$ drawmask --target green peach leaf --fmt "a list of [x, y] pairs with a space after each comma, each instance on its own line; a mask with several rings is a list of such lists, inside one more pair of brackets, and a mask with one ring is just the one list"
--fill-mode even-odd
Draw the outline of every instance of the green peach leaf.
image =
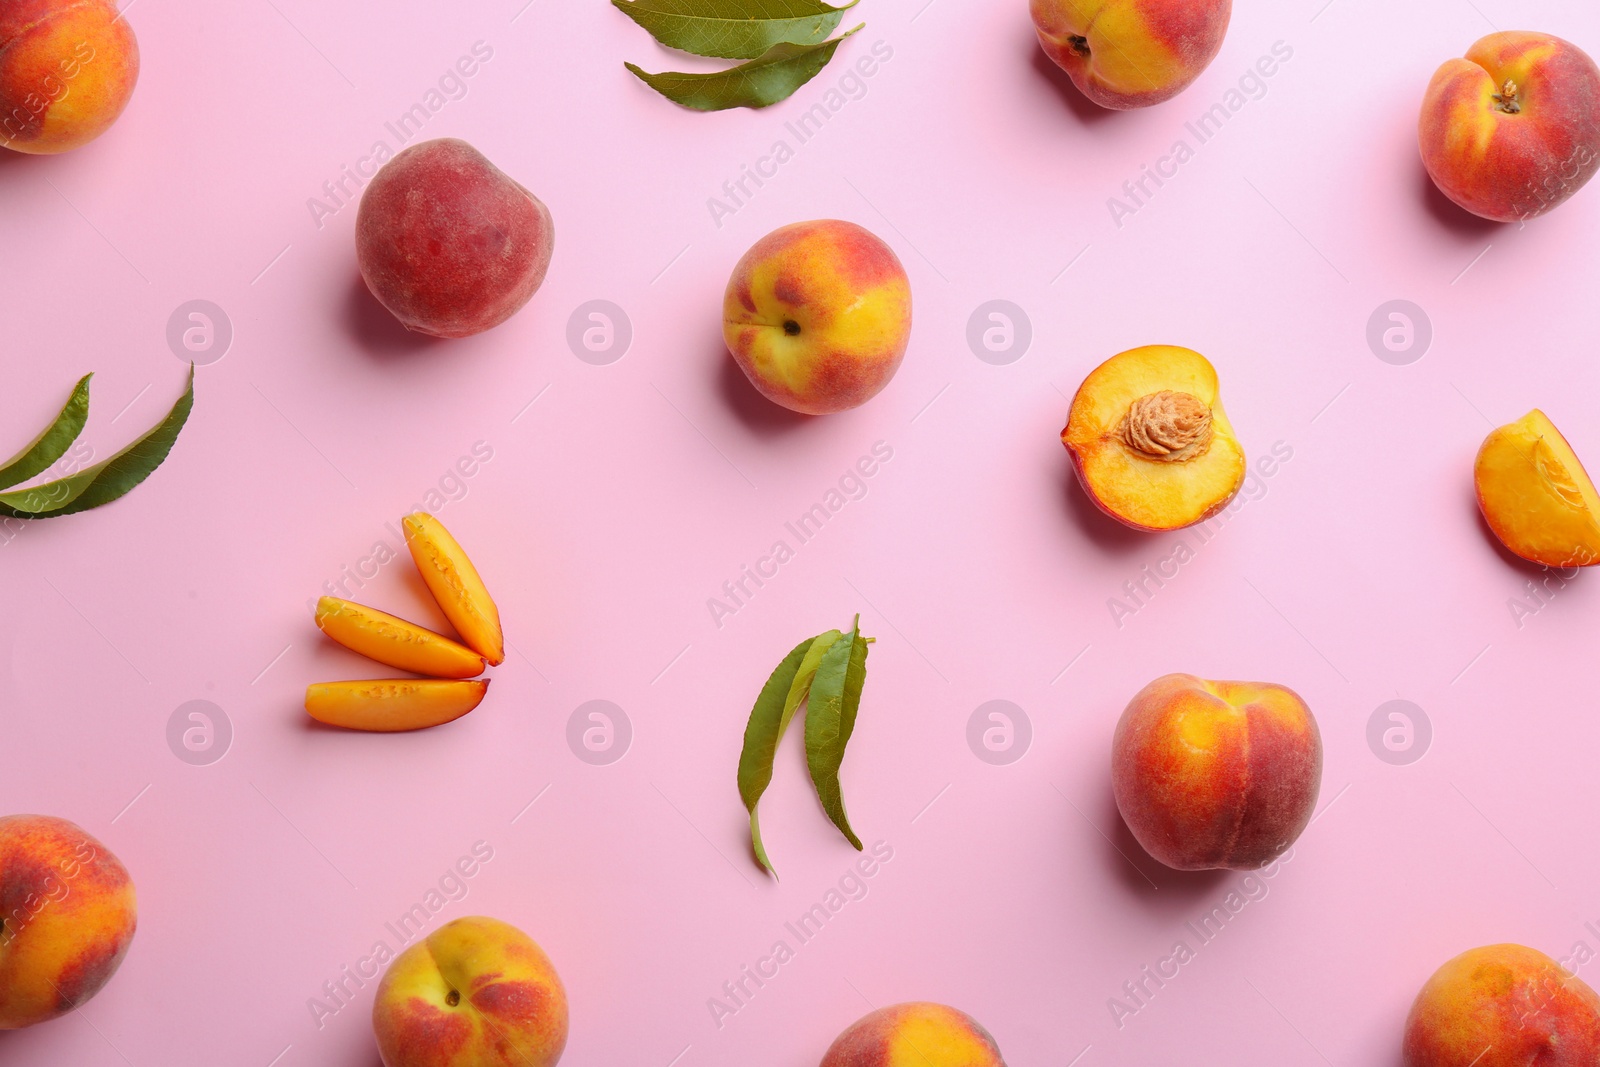
[[81, 433], [87, 421], [91, 373], [80, 379], [66, 403], [53, 421], [36, 439], [10, 460], [0, 466], [0, 489], [5, 489], [30, 479], [48, 470], [66, 451], [71, 444]]
[[805, 728], [805, 744], [809, 771], [820, 802], [832, 822], [858, 851], [863, 849], [862, 843], [850, 826], [838, 777], [847, 745], [853, 732], [865, 679], [865, 663], [869, 644], [859, 633], [858, 615], [851, 633], [833, 645], [823, 657], [810, 689]]
[[760, 832], [757, 808], [760, 798], [771, 781], [776, 752], [797, 708], [805, 699], [822, 656], [841, 635], [836, 629], [801, 643], [776, 668], [760, 694], [747, 725], [738, 776], [741, 797], [750, 815], [753, 850], [760, 865], [776, 879], [776, 872], [767, 855]]
[[668, 47], [703, 56], [730, 59], [756, 59], [778, 44], [813, 45], [825, 41], [838, 25], [845, 11], [859, 2], [855, 0], [839, 8], [817, 0], [612, 0], [613, 4]]
[[776, 44], [760, 57], [723, 71], [708, 73], [668, 72], [651, 75], [632, 63], [624, 65], [649, 86], [676, 103], [693, 110], [714, 111], [738, 107], [763, 108], [786, 99], [815, 76], [832, 58], [840, 42], [860, 30], [860, 26], [838, 37], [817, 45]]
[[49, 518], [86, 511], [115, 501], [144, 481], [165, 460], [192, 410], [195, 372], [192, 364], [187, 388], [165, 418], [147, 433], [110, 458], [66, 478], [39, 486], [0, 495], [0, 516], [20, 518]]
[[815, 639], [808, 639], [795, 647], [774, 670], [758, 696], [747, 723], [738, 769], [738, 786], [742, 800], [749, 814], [753, 850], [760, 865], [776, 877], [761, 838], [757, 808], [762, 795], [772, 779], [776, 752], [787, 724], [784, 718], [785, 703], [802, 660]]
[[781, 725], [785, 731], [800, 705], [805, 704], [815, 676], [822, 659], [830, 647], [844, 635], [835, 629], [826, 632], [813, 639], [801, 664], [784, 704]]

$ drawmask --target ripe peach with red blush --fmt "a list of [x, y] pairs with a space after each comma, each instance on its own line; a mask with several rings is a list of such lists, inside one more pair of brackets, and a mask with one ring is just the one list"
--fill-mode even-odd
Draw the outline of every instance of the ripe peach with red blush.
[[1449, 60], [1437, 70], [1427, 89], [1419, 121], [1419, 143], [1424, 165], [1438, 188], [1459, 206], [1481, 217], [1504, 222], [1527, 220], [1547, 212], [1569, 198], [1600, 169], [1600, 70], [1582, 48], [1544, 33], [1509, 31], [1491, 34], [1477, 41], [1463, 58]]
[[1290, 848], [1308, 824], [1321, 786], [1322, 748], [1318, 725], [1303, 700], [1289, 688], [1269, 683], [1210, 681], [1186, 674], [1171, 674], [1155, 680], [1134, 696], [1119, 721], [1113, 741], [1112, 778], [1116, 803], [1130, 831], [1152, 857], [1177, 870], [1223, 869], [1254, 870], [1270, 864]]
[[0, 816], [0, 1031], [22, 1028], [63, 1016], [93, 998], [118, 970], [130, 946], [137, 924], [135, 889], [127, 870], [106, 846], [69, 821], [44, 815]]
[[103, 134], [121, 115], [133, 92], [140, 69], [139, 48], [129, 24], [110, 0], [6, 0], [0, 4], [0, 145], [27, 154], [55, 154], [78, 148]]
[[357, 254], [361, 272], [371, 293], [409, 330], [441, 338], [458, 338], [480, 333], [504, 322], [529, 302], [544, 280], [553, 254], [554, 234], [550, 212], [540, 200], [464, 141], [447, 138], [420, 143], [400, 152], [381, 169], [363, 193], [356, 221]]
[[954, 1008], [935, 1003], [917, 1002], [896, 1005], [871, 1012], [846, 1029], [831, 1045], [821, 1063], [821, 1067], [1006, 1067], [993, 1037], [975, 1019]]
[[1544, 953], [1518, 944], [1498, 944], [1471, 949], [1447, 961], [1426, 982], [1416, 998], [1406, 1021], [1402, 1049], [1404, 1067], [1591, 1067], [1600, 1061], [1600, 995]]
[[565, 990], [548, 956], [527, 934], [507, 923], [487, 917], [468, 917], [449, 922], [393, 959], [380, 982], [373, 1006], [373, 1025], [384, 1067], [553, 1067], [560, 1059], [568, 1037], [568, 1006]]
[[908, 346], [912, 317], [910, 282], [900, 261], [888, 244], [859, 225], [836, 219], [786, 225], [758, 241], [739, 261], [728, 284], [723, 308], [724, 338], [733, 358], [759, 392], [777, 404], [805, 414], [834, 413], [859, 406], [882, 390], [898, 370]]
[[1031, 0], [1031, 12], [1041, 46], [1049, 57], [1069, 75], [1079, 90], [1101, 107], [1120, 110], [1142, 107], [1166, 101], [1188, 87], [1210, 64], [1222, 46], [1231, 16], [1231, 0]]

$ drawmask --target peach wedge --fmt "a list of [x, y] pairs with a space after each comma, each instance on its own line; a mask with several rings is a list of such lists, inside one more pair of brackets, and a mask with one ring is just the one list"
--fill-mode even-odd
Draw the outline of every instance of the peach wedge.
[[1062, 437], [1084, 489], [1096, 505], [1112, 517], [1137, 530], [1166, 531], [1192, 525], [1215, 515], [1237, 495], [1246, 473], [1246, 457], [1222, 408], [1216, 372], [1204, 356], [1187, 348], [1157, 345], [1133, 349], [1112, 357], [1089, 374], [1075, 395]]
[[443, 612], [468, 646], [485, 657], [490, 665], [500, 665], [504, 660], [504, 641], [498, 610], [476, 569], [457, 541], [436, 518], [424, 512], [417, 512], [402, 520], [406, 541], [418, 570]]
[[1542, 411], [1535, 409], [1515, 422], [1490, 432], [1477, 454], [1474, 472], [1477, 500], [1487, 524], [1507, 549], [1526, 560], [1552, 567], [1590, 566], [1600, 561], [1600, 496], [1570, 445]]
[[438, 726], [466, 715], [479, 705], [487, 692], [489, 680], [382, 679], [312, 684], [307, 690], [305, 709], [311, 717], [328, 725], [369, 732], [401, 732]]
[[319, 601], [315, 619], [320, 629], [336, 642], [368, 658], [397, 669], [438, 678], [453, 679], [474, 678], [485, 670], [485, 660], [480, 654], [432, 631], [376, 609], [337, 598], [324, 596]]

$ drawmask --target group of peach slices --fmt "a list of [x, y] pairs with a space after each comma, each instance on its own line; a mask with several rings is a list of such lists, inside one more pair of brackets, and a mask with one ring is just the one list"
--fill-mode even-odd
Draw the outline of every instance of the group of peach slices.
[[498, 665], [504, 661], [504, 641], [498, 610], [474, 565], [456, 540], [435, 517], [419, 511], [402, 520], [406, 544], [426, 586], [462, 640], [457, 641], [380, 610], [326, 595], [319, 600], [315, 618], [318, 627], [336, 642], [382, 664], [426, 677], [316, 683], [308, 686], [305, 707], [312, 718], [328, 725], [363, 731], [394, 732], [422, 729], [450, 722], [474, 710], [485, 697], [490, 680], [479, 678], [488, 665]]

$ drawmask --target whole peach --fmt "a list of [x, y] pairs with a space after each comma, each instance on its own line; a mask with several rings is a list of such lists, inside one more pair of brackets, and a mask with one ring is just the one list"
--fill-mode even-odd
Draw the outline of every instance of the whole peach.
[[131, 28], [110, 0], [5, 0], [0, 5], [0, 145], [29, 154], [58, 154], [81, 146], [101, 135], [121, 115], [133, 92], [139, 71], [139, 49]]
[[1419, 143], [1424, 165], [1438, 188], [1461, 208], [1488, 219], [1505, 222], [1531, 219], [1555, 207], [1581, 188], [1600, 167], [1600, 68], [1577, 46], [1548, 34], [1510, 31], [1491, 34], [1476, 42], [1463, 59], [1452, 59], [1440, 67], [1429, 83], [1419, 121]]
[[503, 323], [529, 301], [545, 279], [554, 249], [553, 219], [544, 204], [465, 141], [447, 138], [420, 143], [400, 152], [379, 171], [363, 193], [355, 227], [360, 269], [370, 291], [408, 330], [443, 338], [462, 338]]
[[1122, 110], [1164, 102], [1188, 87], [1210, 64], [1222, 46], [1231, 16], [1231, 0], [1031, 0], [1031, 12], [1042, 48], [1088, 98], [1103, 107]]
[[538, 944], [515, 926], [487, 917], [468, 917], [452, 921], [397, 956], [385, 972], [375, 996], [373, 1022], [383, 1067], [554, 1067], [561, 1057], [568, 1035], [568, 1007], [565, 991], [550, 961]]
[[1136, 695], [1124, 711], [1114, 735], [1112, 765], [1115, 800], [1130, 831], [1152, 857], [1180, 871], [1219, 868], [1254, 870], [1272, 863], [1292, 845], [1309, 822], [1320, 787], [1322, 748], [1317, 723], [1301, 698], [1286, 687], [1266, 683], [1209, 681], [1187, 674], [1171, 674], [1153, 681]]
[[1591, 1067], [1600, 1061], [1600, 996], [1542, 952], [1516, 944], [1499, 944], [1470, 949], [1447, 962], [1427, 980], [1414, 1002], [1406, 1022], [1402, 1048], [1404, 1067]]
[[927, 1002], [914, 1002], [887, 1007], [868, 1014], [848, 1028], [832, 1043], [821, 1063], [821, 1067], [1006, 1067], [993, 1037], [971, 1017], [954, 1008]]
[[135, 891], [127, 870], [105, 846], [69, 821], [45, 816], [21, 815], [0, 817], [0, 1030], [17, 1029], [54, 1019], [78, 1007], [98, 993], [120, 966], [136, 930]]
[[882, 390], [898, 370], [909, 342], [912, 312], [909, 278], [894, 251], [870, 231], [847, 221], [823, 220], [786, 225], [762, 238], [738, 262], [727, 287], [724, 303], [724, 337], [731, 354], [758, 391], [777, 404], [805, 414], [833, 413], [861, 405]]

